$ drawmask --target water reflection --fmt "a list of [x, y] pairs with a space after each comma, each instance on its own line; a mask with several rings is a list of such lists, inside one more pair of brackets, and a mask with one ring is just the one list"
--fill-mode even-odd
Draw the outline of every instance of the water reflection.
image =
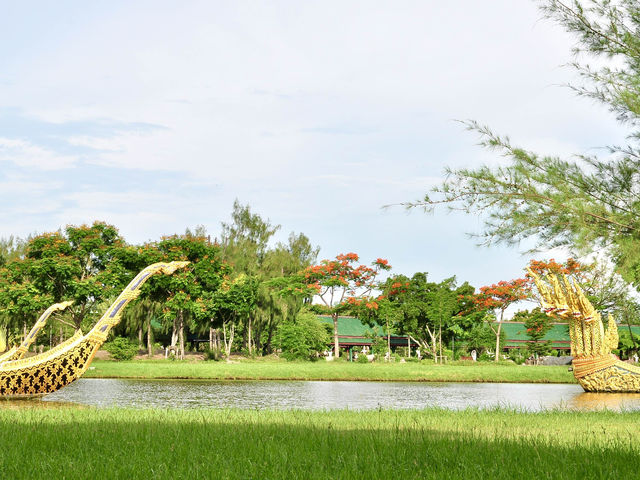
[[597, 410], [606, 409], [619, 411], [640, 410], [640, 393], [589, 393], [583, 392], [571, 398], [571, 401], [566, 405], [570, 408], [580, 410]]
[[180, 409], [203, 408], [280, 409], [341, 409], [362, 410], [382, 408], [387, 409], [418, 409], [432, 407], [453, 409], [476, 408], [487, 409], [500, 407], [531, 411], [559, 409], [595, 410], [599, 409], [624, 410], [640, 410], [640, 394], [603, 394], [586, 393], [577, 385], [533, 384], [449, 383], [289, 381], [232, 381], [93, 379], [81, 379], [55, 393], [32, 400], [0, 400], [0, 408], [57, 408], [73, 406], [86, 406], [104, 408], [113, 406], [139, 408], [176, 408]]

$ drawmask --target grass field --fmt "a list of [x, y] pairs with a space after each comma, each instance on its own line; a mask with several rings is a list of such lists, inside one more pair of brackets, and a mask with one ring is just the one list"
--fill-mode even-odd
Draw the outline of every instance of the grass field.
[[302, 411], [180, 410], [102, 410], [61, 408], [45, 409], [7, 403], [0, 407], [0, 477], [5, 478], [105, 478], [140, 479], [168, 478], [275, 479], [475, 479], [605, 479], [638, 477], [637, 459], [640, 452], [639, 413], [589, 413], [562, 412], [522, 413], [510, 411], [450, 411], [433, 409], [420, 411], [339, 411], [317, 412]]
[[575, 383], [575, 379], [565, 366], [518, 366], [514, 364], [473, 363], [453, 365], [437, 365], [425, 363], [374, 363], [366, 364], [343, 362], [324, 362], [246, 361], [233, 363], [219, 362], [199, 362], [156, 360], [139, 360], [126, 362], [104, 361], [95, 360], [92, 364], [93, 369], [86, 372], [85, 377], [102, 378], [190, 378], [228, 380], [263, 380], [267, 379], [314, 380], [414, 381], [461, 382], [558, 383]]

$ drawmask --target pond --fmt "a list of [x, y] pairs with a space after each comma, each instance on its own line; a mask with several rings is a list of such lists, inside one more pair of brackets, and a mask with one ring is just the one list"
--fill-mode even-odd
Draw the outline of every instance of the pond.
[[67, 387], [36, 401], [43, 402], [68, 403], [103, 408], [113, 406], [139, 408], [175, 408], [180, 409], [205, 408], [280, 409], [344, 409], [359, 410], [383, 408], [388, 409], [405, 409], [439, 407], [451, 409], [476, 408], [485, 409], [503, 407], [532, 411], [551, 409], [567, 409], [590, 410], [606, 408], [616, 410], [640, 410], [640, 394], [601, 394], [585, 393], [579, 385], [565, 384], [444, 383], [321, 381], [225, 381], [97, 379], [80, 379]]

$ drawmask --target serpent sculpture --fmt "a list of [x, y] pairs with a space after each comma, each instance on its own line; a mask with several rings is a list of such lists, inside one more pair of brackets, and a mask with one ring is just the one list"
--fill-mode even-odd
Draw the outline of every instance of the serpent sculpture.
[[139, 296], [142, 285], [152, 276], [158, 273], [171, 274], [179, 268], [185, 267], [189, 262], [183, 261], [155, 263], [145, 268], [132, 280], [111, 305], [92, 329], [85, 335], [79, 330], [69, 339], [46, 352], [27, 358], [21, 358], [46, 320], [54, 311], [66, 308], [71, 302], [53, 305], [42, 315], [23, 343], [0, 357], [0, 396], [9, 397], [27, 397], [43, 395], [54, 392], [76, 380], [86, 371], [95, 354], [105, 341], [110, 330], [120, 322], [123, 309], [131, 301]]
[[528, 273], [533, 279], [540, 294], [541, 308], [549, 315], [568, 321], [571, 344], [571, 353], [573, 357], [573, 374], [586, 392], [640, 392], [640, 367], [623, 362], [611, 352], [618, 346], [618, 333], [616, 324], [612, 316], [608, 314], [608, 327], [605, 331], [600, 313], [596, 311], [577, 283], [571, 281], [565, 276], [560, 277], [550, 274], [543, 279], [528, 268]]
[[72, 305], [73, 301], [65, 301], [67, 302], [58, 303], [51, 305], [40, 317], [34, 325], [29, 333], [21, 344], [13, 347], [6, 352], [0, 355], [0, 364], [7, 361], [18, 360], [22, 358], [35, 340], [37, 335], [41, 329], [45, 326], [48, 319], [54, 312], [61, 311]]

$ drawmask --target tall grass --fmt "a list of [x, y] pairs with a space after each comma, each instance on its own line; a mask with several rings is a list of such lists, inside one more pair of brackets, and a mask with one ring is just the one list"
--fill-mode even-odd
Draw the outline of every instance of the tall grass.
[[193, 362], [140, 360], [128, 362], [94, 361], [90, 370], [86, 373], [86, 377], [103, 378], [191, 378], [229, 380], [289, 379], [294, 380], [357, 380], [382, 381], [480, 382], [539, 383], [575, 383], [575, 379], [565, 366], [539, 366], [535, 367], [506, 364], [481, 363], [462, 365], [437, 365], [426, 363], [377, 363], [365, 364], [345, 362], [319, 362], [247, 361], [234, 363], [218, 362]]
[[557, 412], [525, 413], [504, 410], [455, 412], [436, 409], [417, 411], [330, 411], [326, 412], [213, 410], [187, 411], [107, 409], [42, 409], [25, 407], [9, 408], [11, 404], [0, 404], [0, 477], [5, 478], [137, 478], [308, 479], [397, 479], [488, 478], [493, 479], [638, 478], [637, 458], [640, 453], [639, 414], [602, 412], [592, 413]]

